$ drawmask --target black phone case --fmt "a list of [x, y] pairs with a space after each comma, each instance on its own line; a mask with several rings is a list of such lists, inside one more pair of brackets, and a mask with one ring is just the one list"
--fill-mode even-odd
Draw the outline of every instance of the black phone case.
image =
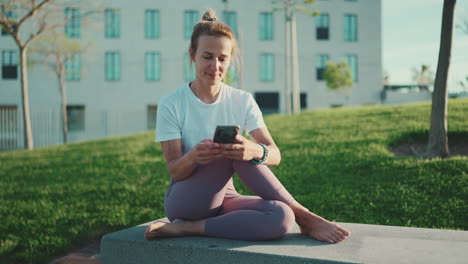
[[217, 126], [215, 132], [214, 136], [213, 141], [217, 143], [235, 143], [235, 137], [238, 133], [239, 131], [239, 127], [237, 126]]

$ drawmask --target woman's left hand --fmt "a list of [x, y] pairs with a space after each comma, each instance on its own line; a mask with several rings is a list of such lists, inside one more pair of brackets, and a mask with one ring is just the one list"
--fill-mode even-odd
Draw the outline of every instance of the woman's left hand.
[[236, 143], [230, 144], [221, 144], [226, 149], [221, 153], [224, 158], [240, 160], [247, 161], [254, 159], [259, 160], [263, 157], [263, 147], [258, 144], [251, 141], [240, 135], [236, 135]]

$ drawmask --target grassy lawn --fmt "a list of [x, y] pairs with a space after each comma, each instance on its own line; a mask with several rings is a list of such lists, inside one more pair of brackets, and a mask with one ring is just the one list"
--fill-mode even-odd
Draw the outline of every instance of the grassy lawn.
[[[415, 135], [426, 135], [429, 125], [430, 105], [426, 103], [401, 106], [374, 106], [346, 109], [335, 109], [306, 112], [296, 116], [288, 117], [274, 115], [265, 118], [270, 130], [282, 152], [282, 164], [272, 168], [278, 177], [297, 200], [313, 211], [331, 220], [344, 222], [468, 230], [468, 159], [464, 157], [454, 157], [443, 160], [426, 160], [396, 157], [390, 150], [390, 146], [402, 140], [411, 140]], [[154, 133], [143, 134], [27, 151], [0, 153], [0, 263], [43, 263], [84, 241], [97, 238], [104, 234], [165, 216], [163, 205], [163, 198], [169, 183], [169, 178], [160, 146], [153, 142]], [[468, 99], [456, 99], [449, 102], [449, 142], [468, 141]], [[235, 177], [239, 193], [250, 194]]]

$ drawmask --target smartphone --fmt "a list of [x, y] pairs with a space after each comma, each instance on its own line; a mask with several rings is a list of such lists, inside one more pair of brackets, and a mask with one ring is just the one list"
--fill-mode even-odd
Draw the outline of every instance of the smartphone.
[[237, 125], [228, 125], [224, 126], [217, 126], [214, 134], [213, 141], [213, 142], [220, 143], [236, 143], [235, 138], [238, 133], [239, 133], [240, 127]]

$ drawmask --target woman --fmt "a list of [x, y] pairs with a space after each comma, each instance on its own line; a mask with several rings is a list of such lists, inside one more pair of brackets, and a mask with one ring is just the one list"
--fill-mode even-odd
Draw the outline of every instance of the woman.
[[[194, 235], [226, 238], [240, 240], [270, 240], [282, 238], [290, 231], [296, 221], [303, 234], [324, 242], [335, 243], [345, 240], [351, 233], [347, 230], [314, 214], [294, 200], [267, 166], [275, 166], [280, 163], [281, 155], [264, 123], [261, 113], [253, 97], [248, 93], [228, 86], [222, 82], [231, 63], [235, 58], [237, 49], [234, 34], [227, 25], [217, 20], [211, 8], [204, 14], [203, 19], [194, 28], [189, 51], [191, 60], [195, 65], [196, 79], [163, 98], [158, 107], [156, 137], [156, 141], [161, 143], [171, 178], [171, 184], [165, 198], [165, 211], [171, 223], [156, 221], [147, 228], [144, 235], [146, 239]], [[235, 144], [221, 144], [213, 142], [212, 138], [216, 125], [238, 125], [249, 133], [251, 140], [237, 134]], [[233, 184], [232, 176], [235, 171], [247, 187], [259, 196], [244, 196], [237, 193]]]

